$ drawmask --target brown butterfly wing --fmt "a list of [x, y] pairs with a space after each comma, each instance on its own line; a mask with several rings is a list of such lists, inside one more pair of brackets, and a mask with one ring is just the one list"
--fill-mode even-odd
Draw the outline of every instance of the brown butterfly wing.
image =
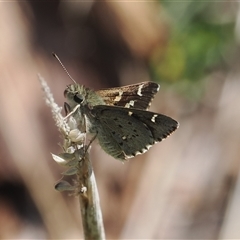
[[100, 95], [107, 105], [131, 108], [135, 108], [144, 110], [149, 108], [151, 102], [155, 95], [159, 90], [160, 86], [156, 83], [152, 82], [141, 82], [143, 83], [139, 83], [120, 87], [104, 89], [96, 91], [97, 94]]

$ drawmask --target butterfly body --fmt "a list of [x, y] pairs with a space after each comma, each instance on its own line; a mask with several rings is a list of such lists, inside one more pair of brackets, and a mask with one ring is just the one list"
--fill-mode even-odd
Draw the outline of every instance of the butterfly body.
[[171, 118], [164, 115], [151, 112], [144, 110], [148, 108], [154, 96], [159, 91], [159, 85], [152, 82], [145, 82], [116, 88], [94, 91], [77, 84], [72, 84], [68, 86], [64, 93], [64, 94], [67, 99], [67, 103], [71, 110], [79, 104], [79, 108], [74, 114], [74, 116], [80, 124], [85, 126], [87, 132], [96, 136], [100, 145], [105, 152], [117, 159], [124, 160], [145, 152], [154, 144], [160, 141], [168, 136], [178, 127], [178, 123]]

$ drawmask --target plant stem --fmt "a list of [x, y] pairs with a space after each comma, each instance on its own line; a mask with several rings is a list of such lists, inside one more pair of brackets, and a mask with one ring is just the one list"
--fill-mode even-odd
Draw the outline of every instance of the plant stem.
[[80, 184], [80, 188], [79, 201], [81, 210], [83, 230], [84, 230], [84, 238], [88, 240], [88, 239], [101, 240], [105, 239], [105, 235], [101, 210], [99, 197], [96, 183], [94, 173], [92, 169], [92, 165], [89, 159], [89, 155], [87, 152], [84, 158], [79, 164], [78, 177], [78, 181]]

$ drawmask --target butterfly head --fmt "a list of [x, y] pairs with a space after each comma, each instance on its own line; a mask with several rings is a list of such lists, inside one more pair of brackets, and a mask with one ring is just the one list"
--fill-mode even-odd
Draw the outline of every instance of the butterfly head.
[[67, 100], [67, 102], [71, 108], [73, 108], [78, 105], [83, 108], [86, 106], [89, 108], [96, 105], [105, 105], [105, 103], [103, 99], [95, 92], [90, 89], [86, 88], [82, 85], [76, 84], [71, 84], [69, 85], [68, 85], [64, 92], [64, 95]]
[[77, 84], [71, 84], [69, 85], [68, 85], [64, 92], [64, 95], [67, 100], [67, 101], [71, 108], [72, 108], [79, 104], [82, 105], [86, 104], [86, 100], [87, 92], [84, 86]]

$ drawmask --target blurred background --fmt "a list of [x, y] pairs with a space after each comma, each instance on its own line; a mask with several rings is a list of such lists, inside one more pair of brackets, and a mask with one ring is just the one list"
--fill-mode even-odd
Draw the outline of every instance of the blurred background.
[[83, 236], [78, 202], [77, 198], [54, 190], [54, 186], [65, 169], [57, 165], [52, 159], [50, 153], [61, 153], [58, 143], [62, 141], [52, 118], [50, 110], [45, 104], [37, 73], [41, 74], [48, 83], [58, 104], [64, 106], [63, 90], [71, 81], [51, 53], [56, 52], [74, 79], [79, 83], [95, 89], [131, 84], [144, 81], [157, 81], [162, 87], [153, 102], [150, 110], [170, 116], [180, 122], [180, 128], [162, 143], [157, 144], [147, 153], [130, 160], [124, 164], [106, 155], [97, 144], [92, 147], [91, 156], [98, 185], [105, 228], [107, 238], [116, 239], [240, 239], [240, 184], [239, 177], [240, 155], [240, 4], [235, 1], [90, 1], [12, 1], [0, 3], [0, 239], [75, 239]]

